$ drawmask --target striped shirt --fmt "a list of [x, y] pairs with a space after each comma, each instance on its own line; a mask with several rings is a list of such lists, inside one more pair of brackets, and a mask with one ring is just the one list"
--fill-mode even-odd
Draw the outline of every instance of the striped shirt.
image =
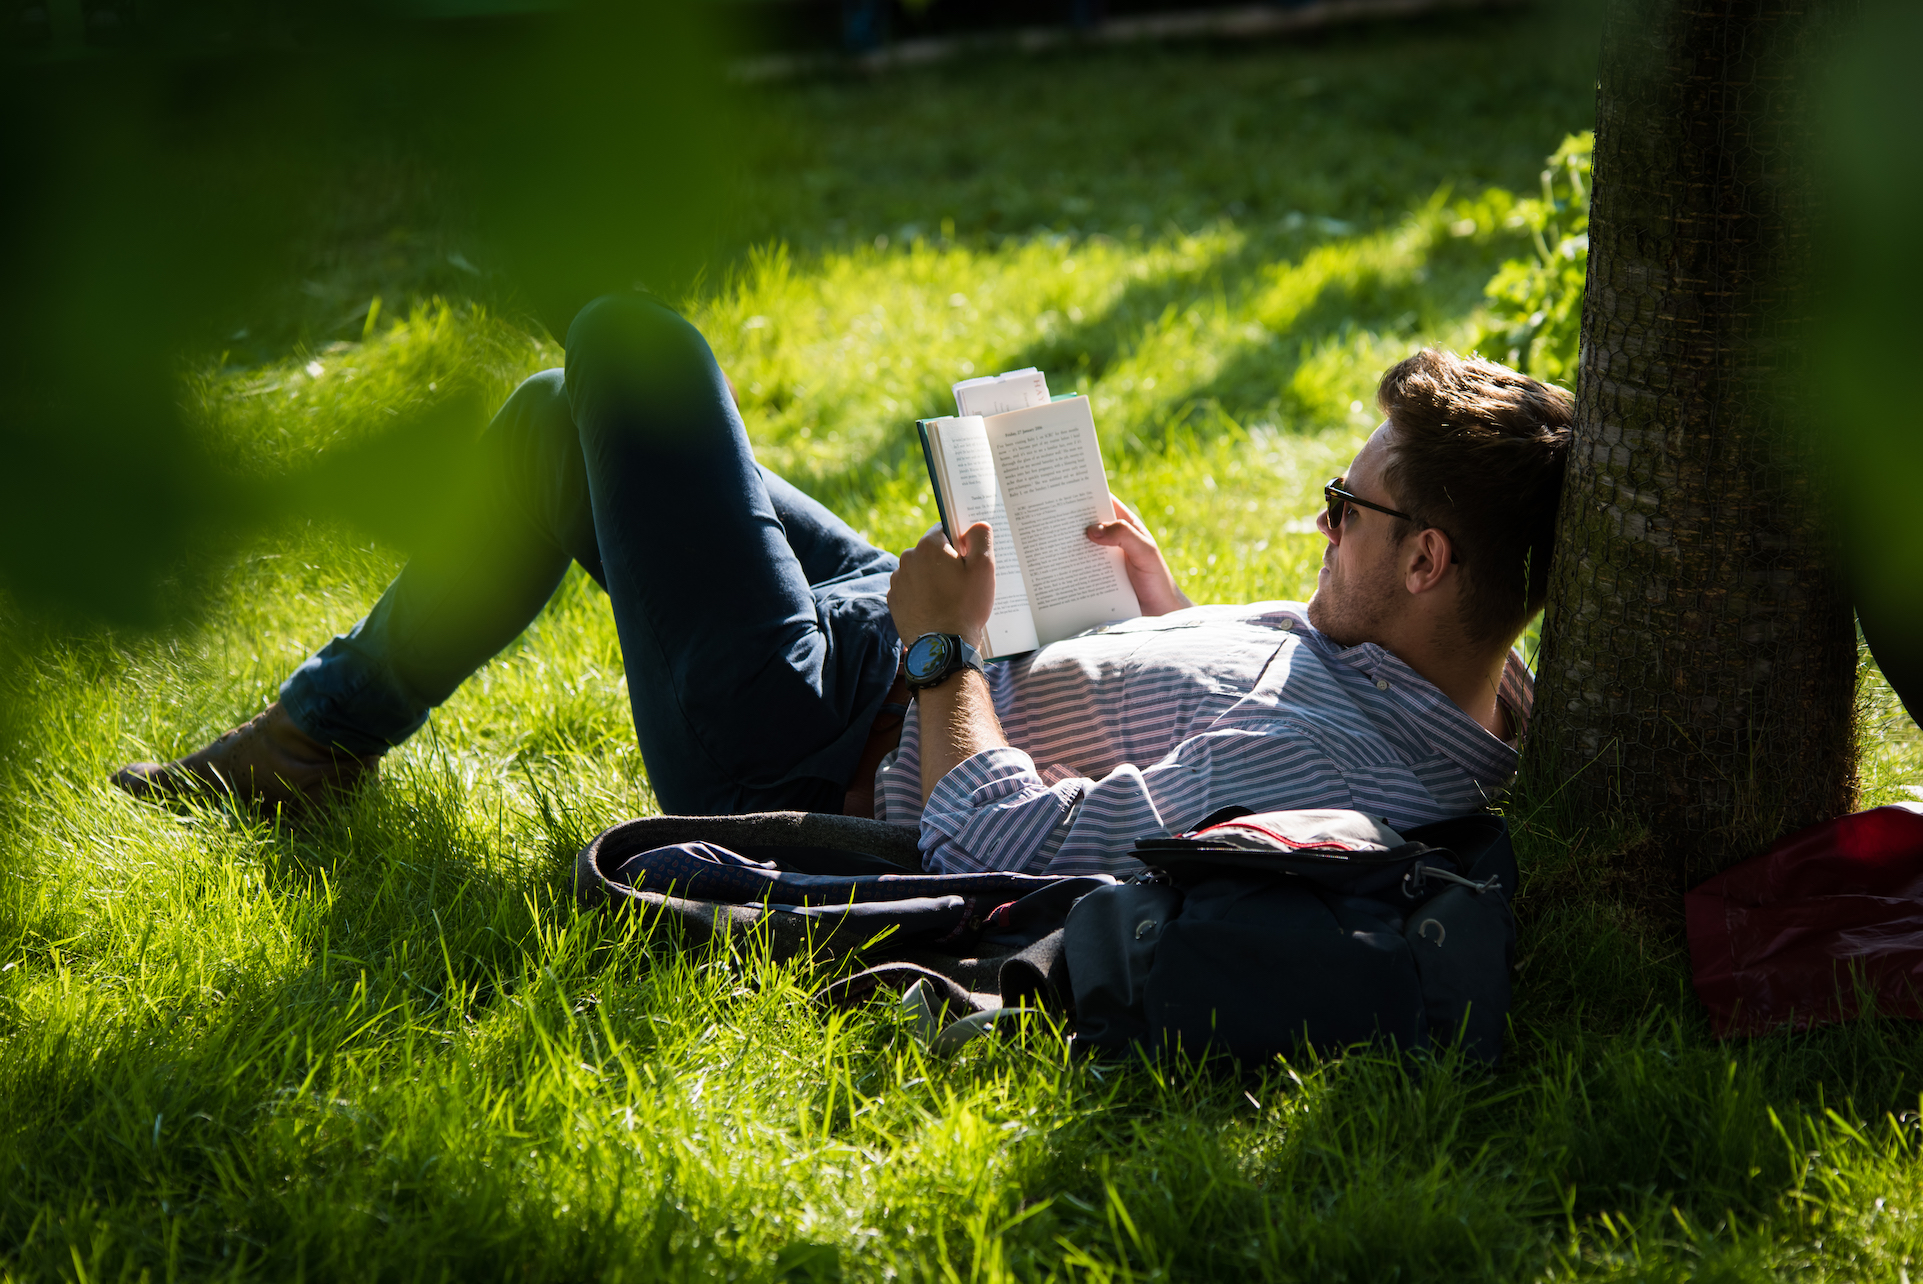
[[[1396, 657], [1372, 642], [1344, 648], [1309, 626], [1302, 603], [1271, 602], [1242, 606], [1204, 606], [1112, 624], [987, 668], [994, 706], [1011, 746], [977, 752], [949, 772], [921, 802], [918, 711], [911, 707], [898, 748], [877, 771], [876, 815], [893, 823], [919, 823], [924, 867], [935, 872], [1125, 873], [1141, 867], [1127, 854], [1139, 837], [1181, 833], [1220, 807], [1355, 809], [1403, 829], [1484, 808], [1513, 776], [1518, 754]], [[1528, 669], [1512, 651], [1498, 695], [1521, 728], [1534, 692]]]

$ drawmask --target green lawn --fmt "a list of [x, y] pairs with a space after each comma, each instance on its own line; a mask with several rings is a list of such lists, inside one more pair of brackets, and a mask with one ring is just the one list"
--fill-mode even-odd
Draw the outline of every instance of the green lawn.
[[[1923, 1028], [1874, 1020], [1800, 1037], [1718, 1045], [1689, 992], [1674, 905], [1602, 859], [1637, 840], [1521, 799], [1512, 807], [1525, 873], [1514, 1032], [1499, 1073], [1360, 1053], [1241, 1078], [1071, 1060], [1054, 1030], [929, 1058], [884, 1006], [834, 1019], [806, 1003], [820, 970], [673, 950], [571, 907], [571, 855], [600, 827], [654, 807], [629, 721], [618, 644], [600, 592], [577, 572], [532, 630], [468, 684], [353, 802], [306, 830], [219, 808], [178, 815], [134, 804], [105, 785], [121, 761], [182, 753], [259, 708], [291, 666], [368, 607], [402, 556], [344, 528], [283, 525], [246, 547], [192, 623], [169, 637], [56, 637], [7, 616], [0, 787], [0, 1278], [1125, 1279], [1902, 1278], [1923, 1234], [1917, 1127]], [[1564, 136], [1590, 124], [1597, 22], [1590, 5], [1338, 33], [1308, 45], [1127, 50], [765, 88], [743, 97], [745, 214], [687, 304], [738, 386], [758, 452], [890, 547], [912, 542], [934, 517], [909, 421], [942, 408], [952, 379], [1032, 363], [1092, 398], [1117, 492], [1144, 510], [1197, 601], [1305, 596], [1320, 550], [1308, 518], [1373, 421], [1369, 394], [1382, 367], [1423, 343], [1469, 344], [1485, 324], [1483, 283], [1531, 241], [1510, 216]], [[489, 403], [561, 354], [520, 324], [426, 204], [395, 198], [387, 232], [322, 248], [300, 303], [258, 330], [300, 340], [204, 360], [187, 392], [222, 451], [254, 468], [294, 463], [411, 407], [475, 391]], [[1866, 673], [1865, 768], [1872, 802], [1923, 776], [1913, 727]]]

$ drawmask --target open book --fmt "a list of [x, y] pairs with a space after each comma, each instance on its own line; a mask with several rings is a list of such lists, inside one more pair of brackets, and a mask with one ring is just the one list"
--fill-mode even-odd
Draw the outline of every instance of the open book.
[[1138, 616], [1141, 609], [1127, 578], [1123, 553], [1087, 540], [1086, 527], [1114, 516], [1088, 399], [1075, 394], [1050, 400], [1042, 373], [1031, 369], [955, 384], [958, 416], [917, 421], [941, 520], [951, 542], [974, 522], [989, 522], [993, 532], [998, 590], [986, 637], [989, 659], [1027, 652], [1103, 623]]

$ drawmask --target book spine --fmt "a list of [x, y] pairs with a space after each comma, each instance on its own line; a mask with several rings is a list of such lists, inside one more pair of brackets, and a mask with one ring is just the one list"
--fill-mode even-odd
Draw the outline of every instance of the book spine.
[[956, 535], [946, 507], [934, 454], [929, 437], [927, 420], [917, 420], [916, 425], [932, 490], [937, 504], [938, 515], [945, 533], [951, 544], [955, 543]]

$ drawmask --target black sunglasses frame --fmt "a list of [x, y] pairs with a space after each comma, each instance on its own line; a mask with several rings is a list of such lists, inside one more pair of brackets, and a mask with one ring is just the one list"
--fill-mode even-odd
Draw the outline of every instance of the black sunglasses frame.
[[[1347, 480], [1342, 476], [1338, 476], [1325, 485], [1323, 489], [1330, 527], [1338, 532], [1345, 517], [1344, 506], [1349, 503], [1413, 523], [1425, 529], [1429, 525], [1409, 514], [1362, 499], [1337, 484]], [[1460, 564], [1461, 557], [1454, 549], [1454, 540], [1451, 536], [1452, 555], [1451, 564]]]
[[1347, 502], [1403, 520], [1413, 522], [1418, 521], [1412, 515], [1364, 500], [1343, 488], [1337, 483], [1345, 482], [1346, 477], [1338, 476], [1325, 485], [1323, 489], [1330, 525], [1339, 528], [1345, 515], [1342, 508]]

